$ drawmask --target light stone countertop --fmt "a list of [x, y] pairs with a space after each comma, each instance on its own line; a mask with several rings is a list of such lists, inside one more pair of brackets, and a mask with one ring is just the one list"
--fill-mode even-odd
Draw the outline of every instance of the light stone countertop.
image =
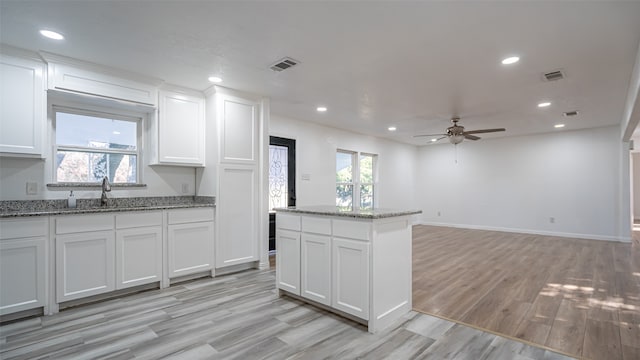
[[67, 199], [59, 200], [10, 200], [0, 201], [0, 218], [8, 218], [34, 216], [66, 215], [98, 213], [138, 211], [145, 211], [169, 209], [208, 207], [215, 207], [215, 197], [191, 196], [172, 196], [168, 197], [143, 197], [121, 198], [110, 198], [107, 206], [100, 206], [100, 199], [77, 199], [77, 208], [67, 208]]
[[273, 209], [277, 212], [303, 214], [333, 216], [366, 219], [378, 219], [413, 215], [422, 213], [422, 210], [416, 210], [388, 209], [383, 208], [367, 209], [355, 209], [332, 206], [301, 206], [299, 207], [277, 208]]

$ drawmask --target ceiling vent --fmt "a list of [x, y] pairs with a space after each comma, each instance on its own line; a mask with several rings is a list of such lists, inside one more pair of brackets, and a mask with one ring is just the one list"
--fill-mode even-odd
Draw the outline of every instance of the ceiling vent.
[[580, 113], [576, 110], [573, 111], [565, 112], [564, 111], [563, 116], [568, 117], [576, 116]]
[[270, 66], [270, 69], [274, 71], [280, 72], [296, 65], [299, 63], [298, 61], [288, 57], [285, 57], [274, 64]]
[[564, 73], [560, 70], [558, 70], [549, 72], [543, 74], [543, 79], [546, 81], [555, 81], [564, 79], [565, 77]]

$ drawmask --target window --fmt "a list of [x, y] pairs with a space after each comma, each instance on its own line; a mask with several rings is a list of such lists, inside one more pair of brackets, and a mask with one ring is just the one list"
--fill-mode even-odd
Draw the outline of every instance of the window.
[[54, 107], [55, 121], [55, 145], [54, 149], [55, 163], [54, 176], [57, 183], [100, 183], [104, 176], [108, 176], [111, 183], [138, 183], [139, 177], [139, 148], [141, 119], [118, 115], [64, 108]]
[[336, 205], [340, 207], [354, 208], [354, 204], [361, 209], [372, 209], [374, 206], [375, 175], [376, 155], [338, 150], [336, 156]]

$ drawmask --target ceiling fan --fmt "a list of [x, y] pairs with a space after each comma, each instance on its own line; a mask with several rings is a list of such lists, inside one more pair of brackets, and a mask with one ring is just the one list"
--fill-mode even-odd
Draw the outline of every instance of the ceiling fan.
[[482, 139], [479, 137], [472, 134], [475, 134], [497, 132], [505, 131], [505, 128], [485, 129], [480, 130], [464, 131], [464, 127], [458, 124], [460, 117], [453, 117], [450, 121], [454, 124], [447, 128], [445, 133], [441, 134], [413, 135], [416, 137], [434, 137], [441, 136], [438, 138], [431, 141], [438, 141], [448, 136], [450, 143], [456, 145], [462, 142], [465, 138], [469, 140], [477, 140]]

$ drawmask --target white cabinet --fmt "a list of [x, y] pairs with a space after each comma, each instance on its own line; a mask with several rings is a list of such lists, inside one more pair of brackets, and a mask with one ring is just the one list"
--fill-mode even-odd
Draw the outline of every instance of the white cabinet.
[[332, 302], [332, 306], [337, 309], [366, 320], [369, 318], [369, 243], [363, 241], [339, 238], [333, 238], [332, 253], [333, 262], [332, 269], [332, 291], [333, 295]]
[[159, 109], [157, 129], [158, 135], [158, 164], [165, 164], [189, 166], [205, 166], [205, 106], [204, 97], [196, 94], [175, 91], [161, 90], [159, 94]]
[[254, 166], [236, 165], [222, 165], [219, 171], [219, 194], [217, 198], [218, 220], [218, 233], [216, 245], [216, 267], [219, 268], [258, 260], [258, 209], [257, 187], [258, 175], [257, 170]]
[[201, 209], [192, 209], [172, 210], [168, 212], [168, 277], [171, 278], [206, 271], [213, 269], [214, 251], [214, 222], [213, 224], [214, 212], [212, 208], [203, 208]]
[[331, 271], [331, 237], [326, 235], [322, 235], [306, 233], [301, 233], [301, 294], [302, 296], [325, 305], [331, 306]]
[[56, 299], [58, 303], [71, 300], [104, 293], [115, 290], [115, 249], [114, 216], [105, 214], [91, 215], [63, 216], [55, 218], [56, 237], [55, 241], [56, 263]]
[[16, 156], [42, 157], [44, 147], [42, 143], [44, 138], [43, 134], [46, 122], [46, 115], [44, 64], [36, 60], [26, 59], [4, 55], [0, 55], [0, 153], [9, 154]]
[[46, 283], [45, 252], [48, 235], [48, 218], [35, 218], [33, 219], [13, 219], [0, 221], [0, 316], [20, 311], [46, 306]]
[[276, 232], [276, 261], [277, 287], [287, 291], [296, 295], [300, 295], [300, 239], [301, 237], [299, 232], [279, 229]]
[[162, 273], [162, 211], [147, 212], [116, 215], [116, 290], [161, 281]]

